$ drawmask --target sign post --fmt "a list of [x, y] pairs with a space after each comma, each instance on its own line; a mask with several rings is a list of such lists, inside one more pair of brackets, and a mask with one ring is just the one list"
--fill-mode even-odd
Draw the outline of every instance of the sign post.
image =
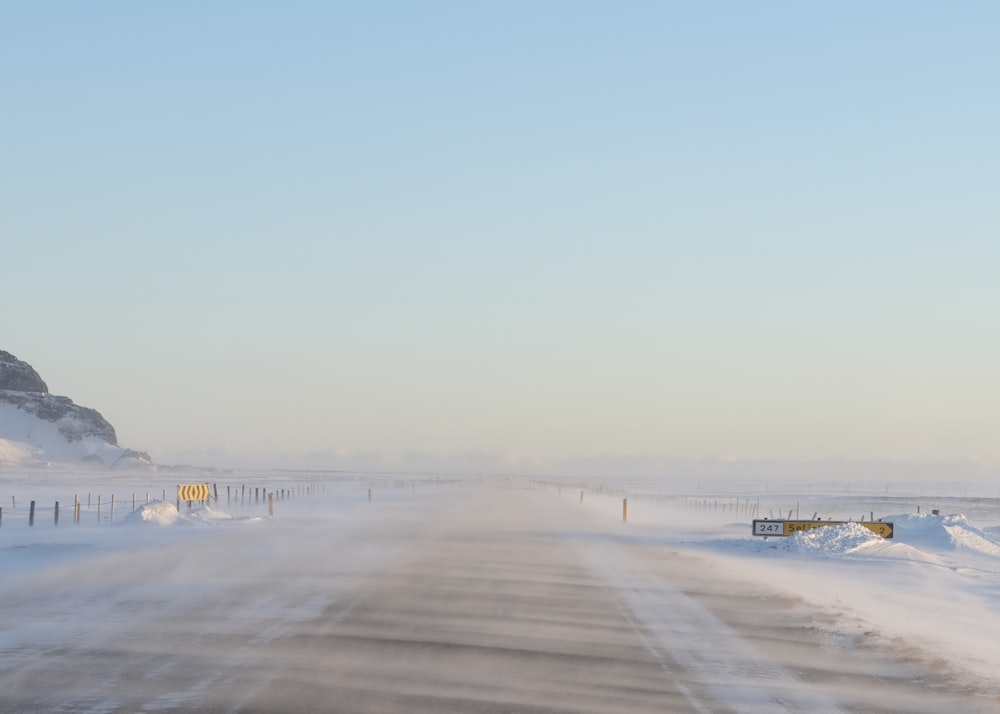
[[752, 523], [753, 535], [766, 537], [771, 536], [791, 536], [798, 532], [805, 531], [820, 527], [846, 525], [850, 523], [856, 523], [878, 535], [884, 538], [893, 538], [893, 523], [880, 521], [858, 521], [782, 520], [754, 519]]

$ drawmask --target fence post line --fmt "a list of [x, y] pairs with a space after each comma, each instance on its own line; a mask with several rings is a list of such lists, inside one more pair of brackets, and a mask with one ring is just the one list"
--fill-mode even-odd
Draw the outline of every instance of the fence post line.
[[29, 526], [33, 526], [34, 522], [35, 508], [35, 500], [30, 501], [29, 520]]

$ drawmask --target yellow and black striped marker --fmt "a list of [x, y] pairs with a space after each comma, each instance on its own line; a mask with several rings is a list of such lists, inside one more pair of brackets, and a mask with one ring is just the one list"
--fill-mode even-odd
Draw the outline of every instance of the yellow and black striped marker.
[[201, 484], [199, 485], [178, 485], [178, 492], [177, 501], [194, 501], [209, 500], [210, 496], [209, 484]]

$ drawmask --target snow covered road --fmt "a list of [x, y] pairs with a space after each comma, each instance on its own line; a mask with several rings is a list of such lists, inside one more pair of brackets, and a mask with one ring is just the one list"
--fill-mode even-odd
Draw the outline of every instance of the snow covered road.
[[882, 712], [999, 711], [995, 704], [954, 689], [934, 667], [880, 650], [846, 645], [852, 634], [803, 604], [738, 581], [706, 557], [640, 542], [621, 524], [526, 483], [499, 481], [377, 493], [374, 502], [335, 507], [293, 502], [273, 521], [243, 522], [218, 527], [173, 529], [168, 539], [140, 528], [135, 547], [114, 552], [97, 551], [3, 583], [0, 592], [6, 624], [0, 638], [0, 711], [5, 712], [564, 712], [820, 712]]

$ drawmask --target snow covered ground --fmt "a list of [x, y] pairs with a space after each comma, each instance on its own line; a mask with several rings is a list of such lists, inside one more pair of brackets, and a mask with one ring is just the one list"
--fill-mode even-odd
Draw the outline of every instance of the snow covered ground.
[[[204, 711], [466, 711], [919, 712], [1000, 710], [1000, 488], [991, 484], [816, 484], [584, 482], [580, 480], [289, 472], [226, 473], [159, 469], [132, 473], [17, 468], [0, 471], [0, 596], [5, 620], [0, 632], [0, 711], [103, 712]], [[893, 521], [896, 536], [888, 541], [855, 524], [766, 539], [750, 535], [752, 518], [789, 516]], [[177, 483], [217, 483], [220, 498], [206, 506], [174, 507]], [[268, 493], [276, 494], [273, 517], [268, 515]], [[29, 501], [35, 500], [34, 526], [29, 526]], [[75, 524], [73, 502], [83, 504]]]

